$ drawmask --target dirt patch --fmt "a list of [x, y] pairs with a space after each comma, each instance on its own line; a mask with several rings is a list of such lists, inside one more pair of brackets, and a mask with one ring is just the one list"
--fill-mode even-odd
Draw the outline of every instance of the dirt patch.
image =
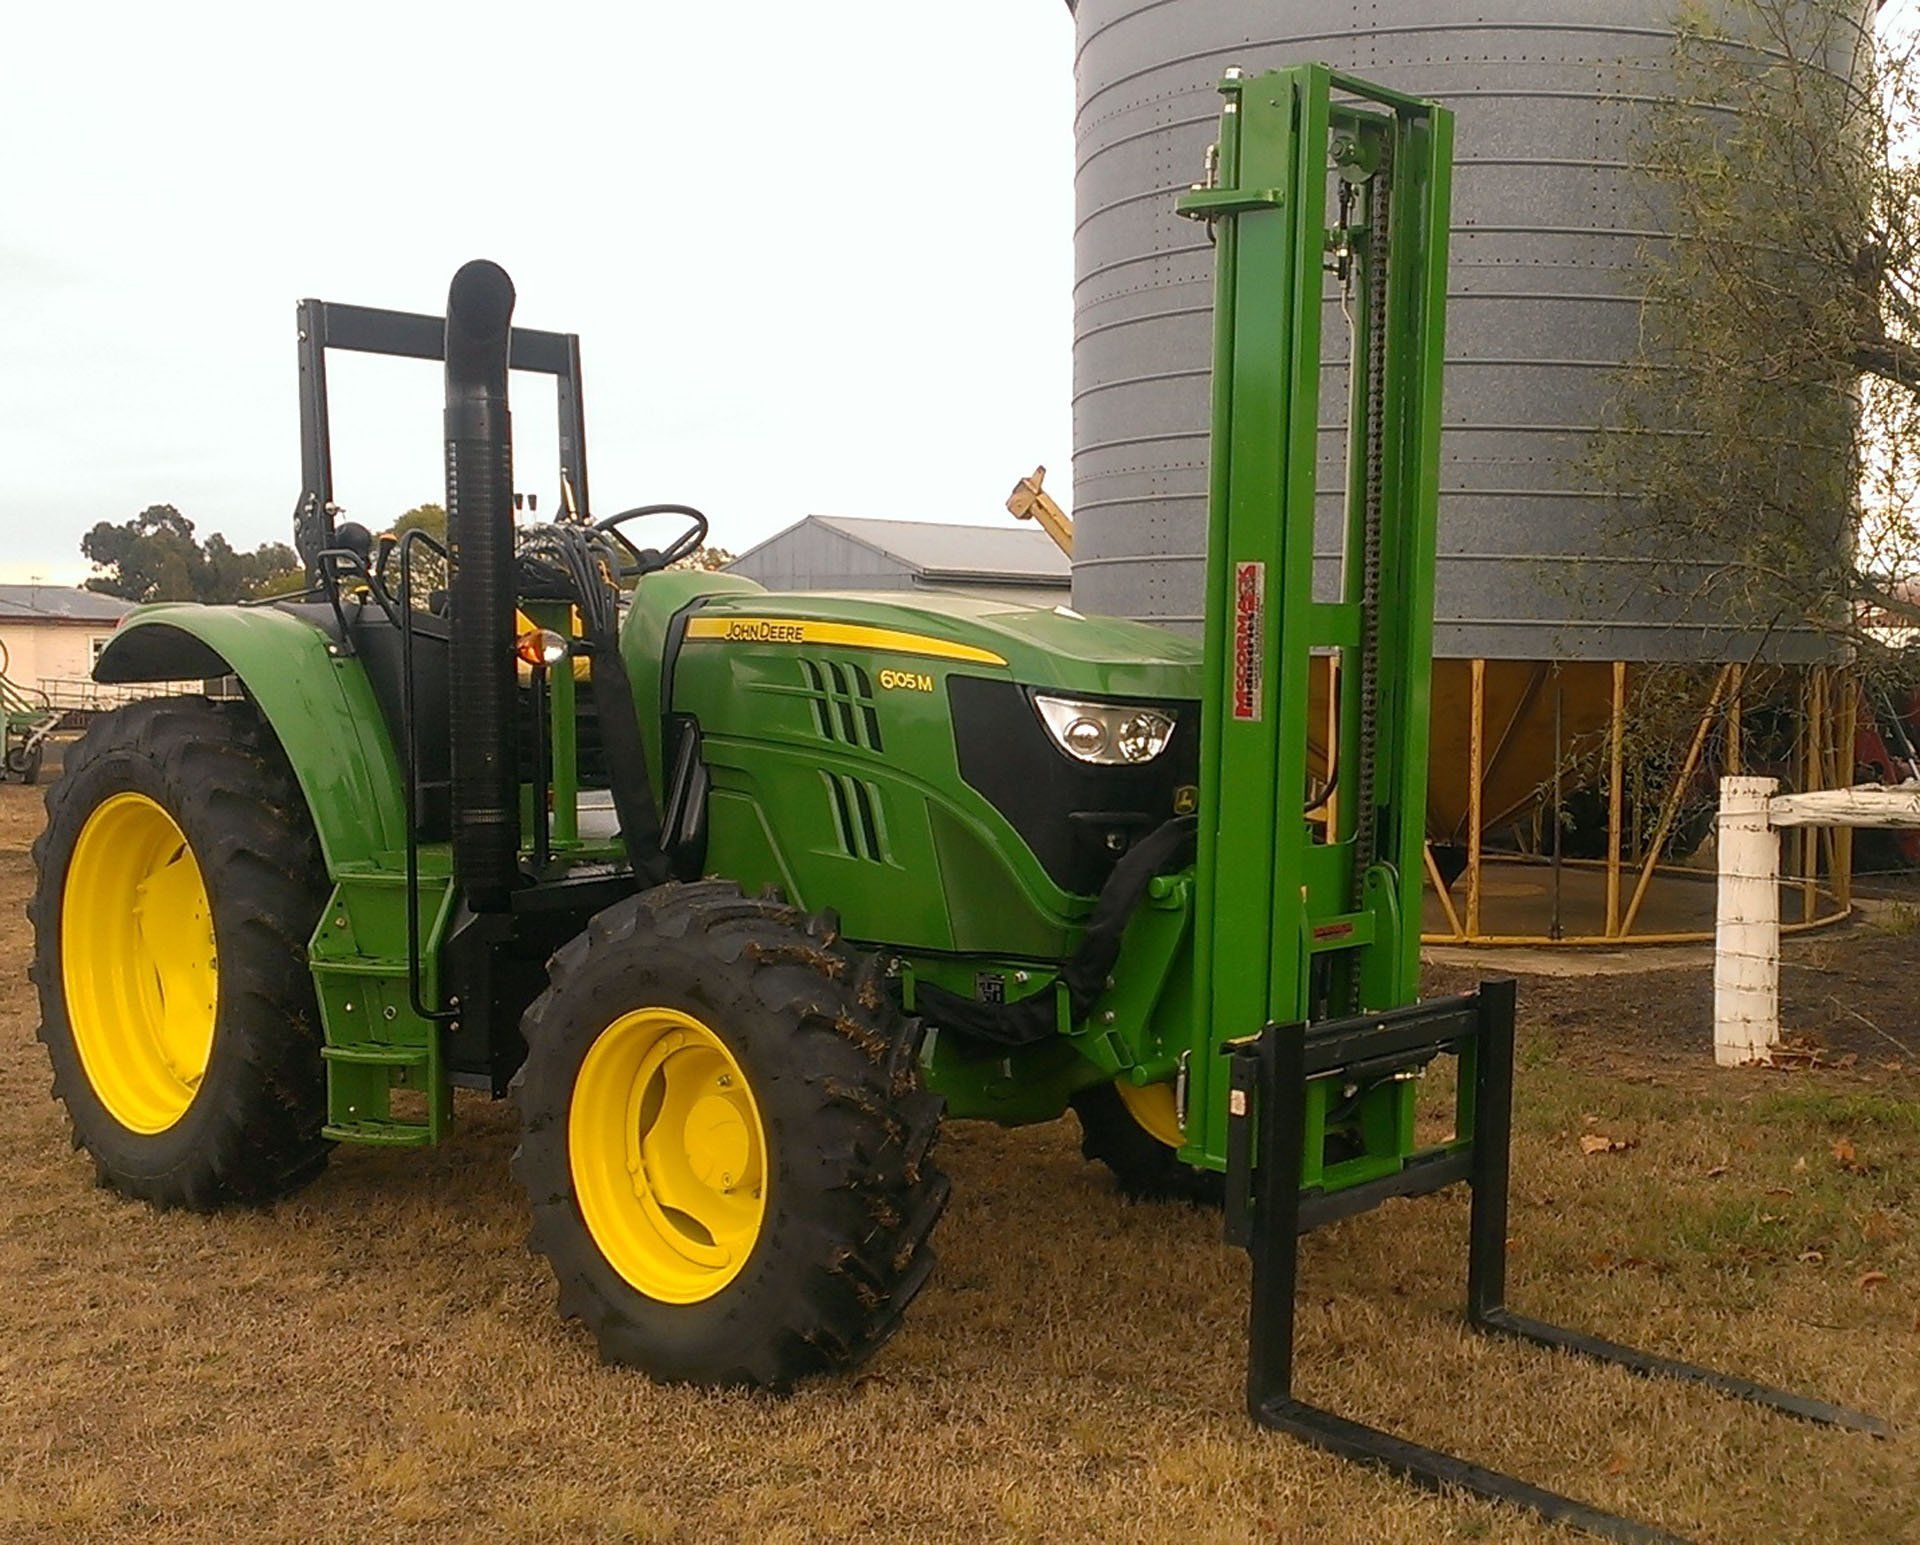
[[[1509, 1540], [1557, 1537], [1502, 1509], [1424, 1495], [1251, 1428], [1240, 1412], [1246, 1267], [1204, 1212], [1124, 1204], [1079, 1156], [1072, 1122], [1012, 1133], [955, 1125], [942, 1141], [956, 1199], [936, 1238], [942, 1264], [901, 1334], [860, 1377], [777, 1401], [664, 1389], [596, 1362], [583, 1332], [557, 1321], [545, 1266], [521, 1248], [526, 1222], [505, 1170], [515, 1137], [505, 1108], [468, 1100], [451, 1143], [417, 1155], [342, 1150], [313, 1188], [268, 1212], [162, 1216], [96, 1188], [47, 1092], [22, 916], [38, 797], [0, 785], [0, 1475], [0, 1537], [11, 1539], [813, 1539], [861, 1532], [899, 1538]], [[1840, 940], [1820, 972], [1788, 973], [1789, 1024], [1825, 1036], [1846, 1066], [1723, 1074], [1711, 1069], [1706, 972], [1524, 982], [1512, 1247], [1515, 1300], [1523, 1309], [1881, 1411], [1899, 1434], [1878, 1444], [1464, 1332], [1459, 1322], [1465, 1201], [1455, 1193], [1400, 1203], [1319, 1232], [1306, 1244], [1301, 1322], [1302, 1393], [1338, 1409], [1707, 1541], [1920, 1538], [1920, 1302], [1914, 1176], [1920, 1163], [1920, 1087], [1910, 1057], [1869, 1053], [1827, 998], [1901, 1036], [1920, 941], [1862, 931]]]

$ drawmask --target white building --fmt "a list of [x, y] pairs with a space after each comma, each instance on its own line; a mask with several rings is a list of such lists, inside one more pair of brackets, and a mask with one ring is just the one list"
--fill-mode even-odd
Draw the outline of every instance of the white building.
[[0, 584], [0, 671], [19, 687], [45, 692], [56, 707], [96, 707], [101, 691], [90, 682], [92, 667], [122, 617], [135, 608], [131, 602], [73, 587], [33, 584]]

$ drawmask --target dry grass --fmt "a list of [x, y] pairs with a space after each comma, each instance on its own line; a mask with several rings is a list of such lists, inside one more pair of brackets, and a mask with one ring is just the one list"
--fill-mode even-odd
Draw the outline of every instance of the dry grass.
[[[1016, 1134], [956, 1126], [943, 1143], [957, 1196], [938, 1237], [942, 1264], [903, 1332], [861, 1378], [778, 1401], [667, 1390], [597, 1364], [582, 1333], [555, 1320], [546, 1268], [520, 1248], [524, 1219], [505, 1172], [513, 1138], [506, 1111], [473, 1102], [453, 1143], [421, 1157], [342, 1150], [314, 1188], [266, 1214], [158, 1216], [94, 1187], [46, 1093], [20, 913], [38, 804], [10, 785], [0, 797], [0, 1539], [607, 1539], [886, 1537], [1399, 1540], [1544, 1538], [1547, 1531], [1495, 1507], [1423, 1495], [1250, 1427], [1239, 1412], [1245, 1260], [1219, 1243], [1217, 1219], [1174, 1208], [1124, 1206], [1078, 1158], [1071, 1123]], [[1900, 1425], [1887, 1444], [1814, 1429], [1675, 1387], [1464, 1334], [1458, 1319], [1465, 1203], [1455, 1195], [1398, 1203], [1309, 1240], [1302, 1311], [1303, 1394], [1577, 1495], [1711, 1541], [1920, 1538], [1920, 1323], [1916, 1323], [1920, 1082], [1888, 1067], [1716, 1076], [1645, 1031], [1676, 1011], [1659, 978], [1623, 978], [1588, 1004], [1589, 980], [1527, 985], [1513, 1251], [1516, 1301], [1525, 1309], [1867, 1406]], [[1586, 1158], [1578, 1139], [1595, 1131], [1635, 1146]], [[1920, 939], [1858, 945], [1905, 951], [1910, 982]]]

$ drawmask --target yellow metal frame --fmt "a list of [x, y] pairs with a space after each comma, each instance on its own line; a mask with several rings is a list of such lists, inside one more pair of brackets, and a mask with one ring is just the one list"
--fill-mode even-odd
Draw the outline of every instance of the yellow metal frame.
[[[1486, 660], [1469, 661], [1471, 688], [1468, 745], [1468, 797], [1466, 891], [1464, 907], [1457, 906], [1442, 880], [1430, 843], [1425, 854], [1426, 874], [1447, 921], [1447, 931], [1422, 935], [1424, 944], [1584, 948], [1705, 942], [1714, 937], [1710, 928], [1691, 932], [1640, 932], [1635, 927], [1656, 875], [1702, 877], [1699, 872], [1660, 862], [1687, 788], [1702, 766], [1716, 726], [1722, 731], [1722, 770], [1737, 774], [1745, 763], [1744, 712], [1748, 668], [1738, 663], [1723, 665], [1715, 674], [1679, 770], [1662, 801], [1652, 834], [1628, 862], [1624, 784], [1629, 662], [1612, 662], [1611, 706], [1607, 730], [1608, 806], [1607, 857], [1603, 860], [1562, 859], [1568, 868], [1604, 867], [1606, 875], [1605, 931], [1558, 938], [1543, 934], [1488, 934], [1481, 925], [1485, 866], [1483, 792], [1491, 761], [1504, 751], [1518, 712], [1489, 758], [1486, 729]], [[1800, 682], [1797, 742], [1793, 755], [1795, 780], [1806, 790], [1849, 785], [1858, 700], [1849, 674], [1839, 667], [1807, 666]], [[1801, 919], [1782, 925], [1784, 934], [1830, 926], [1851, 916], [1851, 832], [1806, 828], [1796, 837], [1798, 857], [1792, 877], [1801, 898]], [[1521, 855], [1500, 854], [1500, 864], [1546, 862]]]

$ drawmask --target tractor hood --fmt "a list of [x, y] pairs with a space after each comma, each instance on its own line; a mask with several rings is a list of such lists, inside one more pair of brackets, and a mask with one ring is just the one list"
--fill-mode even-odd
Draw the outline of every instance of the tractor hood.
[[950, 592], [811, 592], [800, 594], [732, 591], [710, 596], [688, 620], [685, 637], [689, 644], [702, 640], [873, 648], [883, 664], [895, 656], [904, 665], [923, 659], [984, 676], [1001, 674], [1023, 685], [1172, 701], [1198, 700], [1201, 686], [1201, 645], [1153, 625], [1119, 619], [1087, 617], [1063, 607], [1033, 607]]

